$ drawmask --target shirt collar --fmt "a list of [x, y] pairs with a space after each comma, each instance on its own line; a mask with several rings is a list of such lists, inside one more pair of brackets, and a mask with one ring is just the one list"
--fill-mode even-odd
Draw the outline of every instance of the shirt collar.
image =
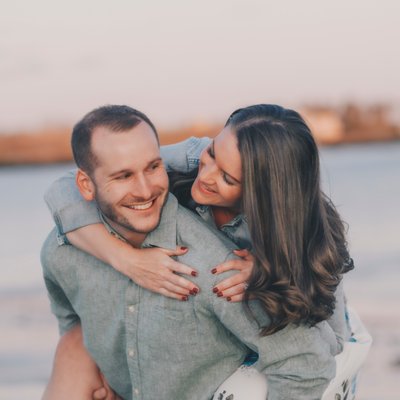
[[147, 235], [142, 247], [161, 247], [174, 250], [176, 249], [177, 241], [177, 220], [178, 202], [174, 195], [169, 193], [167, 200], [163, 208], [161, 215], [160, 222], [156, 229], [151, 232]]
[[[176, 227], [178, 204], [177, 200], [170, 192], [163, 208], [160, 219], [160, 222], [156, 229], [149, 233], [146, 237], [141, 247], [160, 247], [175, 250], [176, 246]], [[100, 210], [99, 211], [100, 218], [103, 223], [110, 234], [127, 243], [127, 240], [114, 229], [106, 220]]]
[[[215, 227], [215, 223], [210, 206], [200, 205], [195, 208], [197, 213], [201, 216], [200, 217], [208, 223], [212, 223]], [[243, 223], [247, 223], [247, 220], [244, 214], [240, 214], [227, 223], [226, 223], [221, 227], [236, 227]]]

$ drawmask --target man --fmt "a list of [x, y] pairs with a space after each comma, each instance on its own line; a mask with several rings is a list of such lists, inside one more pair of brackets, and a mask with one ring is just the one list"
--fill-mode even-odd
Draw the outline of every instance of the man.
[[[58, 319], [61, 334], [74, 330], [81, 323], [85, 346], [113, 390], [124, 399], [165, 400], [210, 399], [216, 388], [240, 366], [250, 348], [258, 353], [259, 357], [256, 367], [268, 376], [269, 399], [319, 399], [335, 371], [333, 355], [336, 347], [336, 338], [326, 322], [312, 328], [288, 326], [277, 334], [260, 338], [258, 324], [245, 313], [241, 303], [229, 303], [213, 295], [216, 277], [207, 272], [215, 265], [233, 257], [232, 251], [235, 247], [225, 236], [211, 229], [191, 212], [179, 206], [175, 198], [168, 193], [168, 179], [160, 157], [157, 133], [153, 125], [144, 114], [125, 106], [107, 106], [95, 110], [85, 116], [74, 128], [72, 142], [74, 157], [79, 168], [76, 181], [82, 195], [87, 201], [96, 200], [104, 223], [111, 233], [137, 247], [149, 247], [156, 246], [173, 249], [178, 245], [188, 247], [190, 251], [178, 258], [183, 263], [196, 266], [200, 272], [196, 282], [202, 289], [197, 295], [180, 302], [143, 289], [123, 275], [93, 257], [70, 246], [58, 246], [55, 231], [50, 234], [42, 250], [42, 264], [53, 311]], [[252, 311], [260, 324], [268, 324], [268, 316], [252, 303]], [[302, 350], [298, 347], [297, 340], [302, 343]]]

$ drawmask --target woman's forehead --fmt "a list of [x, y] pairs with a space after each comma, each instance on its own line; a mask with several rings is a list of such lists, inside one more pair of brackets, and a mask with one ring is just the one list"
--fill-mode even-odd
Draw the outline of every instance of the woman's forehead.
[[234, 178], [239, 181], [241, 180], [241, 159], [240, 154], [238, 148], [238, 144], [236, 135], [234, 131], [227, 125], [215, 138], [213, 143], [214, 147], [214, 153], [216, 162], [219, 168], [223, 170]]

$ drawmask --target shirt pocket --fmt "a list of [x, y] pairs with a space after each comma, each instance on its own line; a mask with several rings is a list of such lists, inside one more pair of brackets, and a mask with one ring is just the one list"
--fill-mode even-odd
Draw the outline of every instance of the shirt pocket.
[[166, 307], [159, 305], [154, 305], [146, 320], [146, 341], [151, 352], [166, 360], [174, 360], [182, 362], [186, 360], [193, 359], [193, 355], [198, 345], [198, 338], [197, 319], [192, 304], [184, 303], [181, 305], [187, 307], [174, 308]]

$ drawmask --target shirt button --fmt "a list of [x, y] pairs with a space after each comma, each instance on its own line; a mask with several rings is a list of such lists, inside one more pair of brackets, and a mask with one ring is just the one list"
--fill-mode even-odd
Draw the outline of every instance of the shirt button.
[[134, 393], [135, 395], [139, 395], [139, 391], [136, 387], [136, 389], [134, 389]]
[[131, 304], [128, 308], [129, 312], [132, 313], [135, 311], [135, 307], [132, 305]]
[[134, 352], [131, 348], [128, 352], [128, 354], [131, 358], [132, 357], [134, 356]]

